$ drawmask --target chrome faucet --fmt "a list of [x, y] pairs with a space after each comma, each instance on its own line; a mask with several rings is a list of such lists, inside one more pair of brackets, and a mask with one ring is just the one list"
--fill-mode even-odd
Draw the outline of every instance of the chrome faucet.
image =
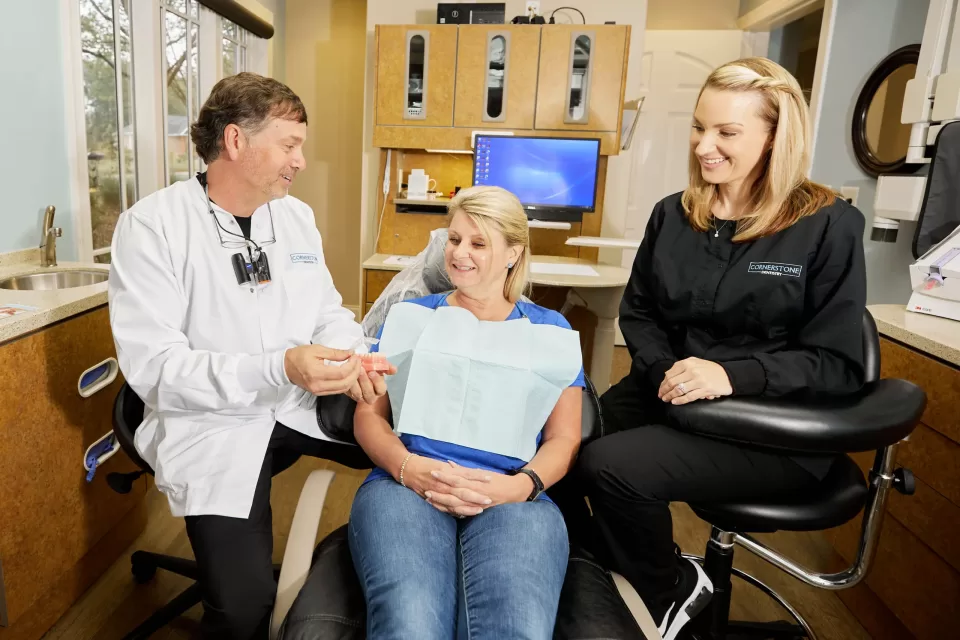
[[49, 205], [45, 210], [40, 248], [41, 250], [41, 267], [53, 267], [57, 266], [56, 248], [56, 239], [62, 236], [62, 228], [53, 226], [55, 211], [54, 205]]

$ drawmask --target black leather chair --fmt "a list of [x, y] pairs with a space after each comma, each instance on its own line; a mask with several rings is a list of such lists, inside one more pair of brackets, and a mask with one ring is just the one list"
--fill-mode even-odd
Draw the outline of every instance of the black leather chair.
[[[133, 483], [145, 473], [153, 475], [153, 470], [139, 455], [134, 445], [134, 434], [142, 421], [144, 413], [144, 403], [125, 382], [117, 394], [113, 410], [113, 430], [122, 449], [141, 470], [125, 474], [114, 472], [107, 475], [108, 485], [119, 493], [128, 493], [132, 488]], [[137, 549], [131, 556], [131, 567], [134, 580], [141, 585], [151, 580], [159, 568], [196, 581], [198, 577], [196, 561]], [[123, 638], [127, 640], [141, 640], [147, 638], [201, 602], [199, 583], [195, 582]], [[272, 473], [276, 475], [296, 462], [299, 455], [281, 455], [274, 458]], [[279, 575], [279, 565], [274, 571]]]
[[[308, 478], [300, 497], [285, 550], [271, 629], [271, 640], [359, 640], [365, 637], [366, 612], [362, 591], [352, 563], [346, 537], [346, 526], [339, 528], [315, 546], [317, 529], [325, 495], [333, 475], [331, 471], [317, 470]], [[640, 640], [657, 637], [655, 624], [643, 608], [634, 616], [625, 605], [612, 576], [583, 551], [572, 549], [561, 597], [554, 637], [581, 640], [599, 639]], [[588, 378], [583, 400], [582, 439], [584, 443], [603, 434], [603, 421], [596, 392]], [[342, 396], [320, 398], [318, 404], [318, 420], [327, 424], [352, 420], [354, 403]]]
[[[887, 496], [891, 488], [912, 495], [915, 483], [909, 469], [894, 469], [896, 445], [917, 426], [926, 404], [926, 395], [919, 387], [900, 379], [880, 379], [880, 355], [879, 336], [872, 316], [866, 311], [862, 323], [867, 385], [856, 395], [826, 402], [808, 402], [734, 397], [714, 402], [700, 402], [669, 409], [668, 418], [675, 427], [715, 438], [797, 453], [830, 454], [876, 451], [874, 464], [866, 481], [859, 467], [846, 455], [840, 455], [814, 492], [784, 496], [780, 499], [728, 504], [690, 504], [697, 516], [713, 525], [704, 558], [690, 557], [702, 562], [715, 588], [714, 597], [692, 626], [699, 637], [714, 640], [729, 638], [815, 638], [812, 629], [795, 608], [761, 581], [732, 567], [734, 546], [738, 544], [807, 584], [824, 589], [837, 590], [852, 587], [864, 579], [875, 552]], [[858, 557], [852, 567], [838, 573], [826, 574], [811, 572], [754, 539], [747, 532], [800, 531], [825, 530], [845, 523], [864, 511]], [[729, 622], [731, 574], [737, 575], [769, 594], [789, 611], [798, 624]]]

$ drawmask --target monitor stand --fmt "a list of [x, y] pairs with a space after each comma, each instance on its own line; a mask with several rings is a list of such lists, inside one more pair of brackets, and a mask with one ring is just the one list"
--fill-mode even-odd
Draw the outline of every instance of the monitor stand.
[[540, 208], [533, 208], [525, 207], [524, 209], [529, 221], [554, 222], [564, 222], [573, 224], [582, 222], [583, 213], [581, 210]]
[[548, 221], [533, 219], [528, 219], [528, 227], [532, 229], [536, 228], [543, 229], [566, 230], [570, 230], [572, 226], [571, 222], [552, 221]]

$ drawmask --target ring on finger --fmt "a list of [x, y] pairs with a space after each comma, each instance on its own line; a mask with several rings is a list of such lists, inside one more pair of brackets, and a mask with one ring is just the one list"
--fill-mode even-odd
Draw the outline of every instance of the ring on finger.
[[686, 395], [687, 391], [683, 382], [677, 384], [677, 389], [679, 390], [681, 395]]

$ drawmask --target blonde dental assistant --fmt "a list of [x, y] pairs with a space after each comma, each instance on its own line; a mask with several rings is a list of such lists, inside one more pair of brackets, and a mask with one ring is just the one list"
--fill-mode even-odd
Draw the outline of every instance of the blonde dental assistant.
[[173, 515], [186, 517], [187, 530], [199, 567], [205, 638], [264, 638], [276, 589], [272, 571], [271, 466], [276, 455], [320, 455], [324, 448], [343, 446], [323, 441], [315, 419], [316, 395], [347, 393], [360, 402], [372, 403], [387, 390], [382, 376], [365, 373], [352, 349], [361, 341], [362, 331], [342, 302], [324, 262], [321, 240], [310, 207], [286, 193], [305, 163], [302, 148], [307, 132], [307, 114], [300, 99], [281, 82], [243, 72], [216, 84], [190, 132], [194, 146], [208, 166], [207, 172], [147, 196], [120, 217], [113, 239], [109, 297], [111, 323], [120, 366], [128, 383], [146, 404], [146, 414], [135, 440], [138, 451], [154, 469], [157, 487], [167, 495]]

